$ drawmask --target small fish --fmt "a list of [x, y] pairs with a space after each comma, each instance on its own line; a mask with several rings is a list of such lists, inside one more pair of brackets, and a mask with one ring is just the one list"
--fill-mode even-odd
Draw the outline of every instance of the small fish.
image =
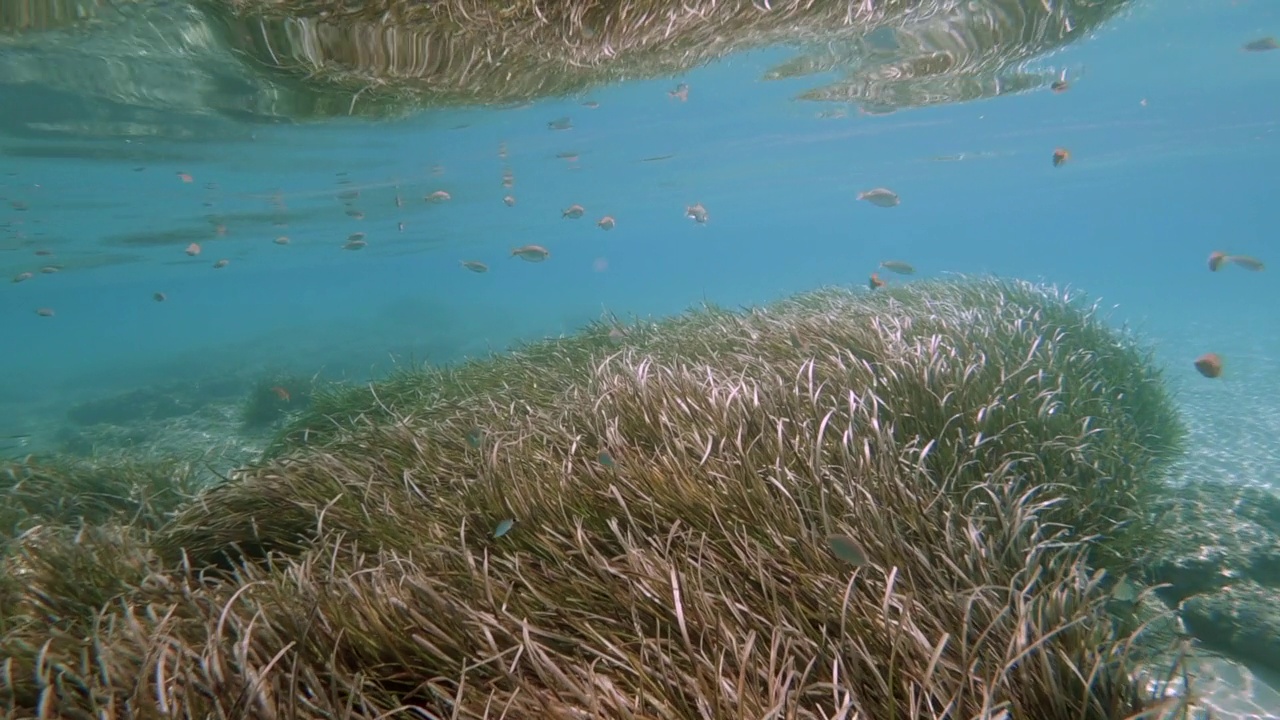
[[193, 178], [190, 174], [183, 172], [178, 172], [177, 175], [183, 183], [193, 183]]
[[596, 109], [599, 107], [599, 103], [597, 101], [589, 100], [580, 104], [584, 107], [590, 109]]
[[597, 222], [597, 226], [606, 231], [614, 229], [616, 222], [612, 216], [605, 216]]
[[166, 301], [167, 297], [165, 293], [161, 292], [155, 292], [152, 297], [155, 302], [162, 302]]
[[20, 283], [30, 279], [35, 276], [30, 272], [21, 272], [13, 277], [12, 282], [15, 283]]
[[1137, 588], [1129, 581], [1124, 577], [1113, 587], [1112, 594], [1114, 599], [1122, 603], [1130, 604], [1136, 601], [1138, 596]]
[[367, 246], [367, 242], [361, 239], [350, 239], [341, 247], [345, 250], [358, 250]]
[[1066, 70], [1063, 70], [1058, 79], [1057, 79], [1051, 83], [1050, 88], [1054, 93], [1061, 93], [1067, 91], [1070, 86], [1067, 80], [1067, 74]]
[[479, 449], [481, 446], [483, 438], [483, 430], [479, 428], [471, 428], [466, 434], [466, 441], [471, 448], [475, 449]]
[[900, 199], [898, 195], [892, 191], [886, 188], [876, 188], [866, 191], [860, 192], [857, 196], [856, 200], [868, 202], [879, 207], [887, 208], [894, 207], [900, 204]]
[[34, 254], [38, 256], [51, 256], [53, 255], [52, 251], [45, 249], [36, 250]]
[[511, 252], [511, 256], [517, 256], [528, 262], [541, 262], [547, 259], [550, 253], [547, 249], [541, 246], [532, 244], [514, 248]]
[[570, 117], [566, 116], [564, 117], [558, 118], [547, 123], [547, 127], [551, 130], [561, 131], [571, 129], [572, 125]]
[[1220, 377], [1223, 371], [1223, 360], [1215, 353], [1206, 353], [1195, 360], [1194, 365], [1197, 371], [1203, 376], [1207, 378], [1216, 378]]
[[439, 164], [434, 164], [430, 169], [433, 176], [440, 176], [445, 173], [446, 169], [443, 165]]
[[362, 211], [354, 209], [349, 209], [345, 211], [348, 216], [358, 220], [365, 218], [365, 214]]
[[349, 235], [346, 242], [354, 242], [362, 240], [366, 237], [366, 233], [362, 232], [356, 232]]
[[35, 311], [38, 316], [43, 317], [51, 317], [55, 316], [55, 311], [50, 308], [40, 308]]
[[868, 564], [866, 553], [855, 541], [845, 535], [835, 534], [826, 535], [826, 542], [829, 548], [836, 557], [854, 566], [864, 566]]
[[885, 286], [886, 282], [880, 278], [877, 273], [872, 273], [868, 280], [869, 289], [874, 290]]
[[290, 242], [290, 238], [286, 236], [278, 236], [273, 240], [274, 244], [281, 245], [288, 245]]
[[577, 161], [580, 157], [578, 152], [572, 151], [564, 151], [557, 153], [556, 158], [567, 160], [571, 162]]
[[397, 225], [398, 232], [404, 232], [405, 226], [404, 222], [398, 222]]
[[511, 207], [516, 204], [516, 199], [511, 195], [506, 195], [503, 199], [503, 201], [506, 206]]
[[507, 145], [504, 141], [500, 141], [498, 148], [498, 157], [501, 159], [506, 159], [508, 156], [508, 149]]
[[686, 207], [685, 213], [686, 217], [693, 219], [696, 223], [701, 224], [707, 223], [709, 216], [705, 207], [701, 203], [697, 203]]
[[915, 273], [915, 268], [906, 262], [893, 260], [888, 260], [880, 263], [879, 267], [897, 274], [906, 275], [911, 275]]
[[229, 264], [229, 260], [225, 259], [218, 259], [213, 265], [213, 269], [220, 269], [225, 267]]
[[1052, 157], [1052, 163], [1054, 167], [1059, 167], [1061, 166], [1070, 159], [1071, 155], [1069, 151], [1063, 148], [1058, 148], [1054, 150]]
[[289, 402], [291, 399], [291, 395], [286, 388], [279, 386], [274, 386], [269, 389], [277, 396], [275, 397], [284, 402]]
[[462, 267], [476, 273], [486, 273], [489, 269], [485, 263], [479, 261], [470, 260], [461, 262]]
[[689, 86], [685, 83], [680, 83], [672, 90], [668, 91], [668, 96], [683, 102], [688, 100]]
[[1227, 255], [1223, 261], [1243, 268], [1252, 271], [1260, 271], [1264, 269], [1264, 263], [1258, 259], [1250, 256], [1242, 255]]
[[562, 211], [562, 219], [577, 219], [583, 217], [585, 210], [582, 205], [574, 204]]
[[493, 536], [495, 539], [500, 538], [507, 534], [513, 527], [515, 523], [514, 519], [507, 518], [497, 524]]
[[673, 154], [668, 154], [664, 155], [654, 156], [644, 158], [639, 161], [645, 163], [659, 162], [667, 160], [676, 156]]
[[348, 190], [338, 193], [337, 197], [341, 200], [352, 200], [360, 198], [360, 190], [352, 190]]
[[197, 256], [201, 253], [201, 246], [195, 242], [191, 242], [187, 247], [185, 251], [187, 255], [192, 257]]
[[1226, 253], [1219, 251], [1214, 251], [1209, 256], [1207, 264], [1210, 271], [1217, 272], [1221, 267], [1227, 257]]
[[606, 451], [602, 451], [598, 454], [597, 461], [603, 466], [607, 468], [614, 468], [616, 465], [612, 456]]
[[435, 203], [445, 202], [451, 200], [451, 195], [447, 191], [437, 190], [424, 198], [425, 201]]
[[1244, 50], [1250, 52], [1260, 52], [1280, 49], [1280, 44], [1275, 37], [1266, 37], [1251, 41], [1242, 46]]

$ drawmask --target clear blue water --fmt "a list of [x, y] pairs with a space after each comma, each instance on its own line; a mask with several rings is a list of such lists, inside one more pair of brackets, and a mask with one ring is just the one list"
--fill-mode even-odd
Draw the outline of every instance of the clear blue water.
[[[0, 210], [0, 270], [37, 272], [31, 281], [0, 286], [0, 434], [43, 433], [71, 404], [137, 387], [254, 367], [335, 372], [362, 379], [408, 357], [446, 362], [575, 329], [603, 312], [666, 316], [707, 300], [724, 305], [756, 303], [824, 284], [862, 284], [883, 258], [908, 259], [924, 277], [985, 272], [1073, 286], [1097, 298], [1153, 341], [1186, 407], [1202, 456], [1197, 472], [1272, 483], [1280, 453], [1280, 290], [1272, 271], [1208, 273], [1205, 260], [1215, 248], [1280, 263], [1280, 51], [1244, 53], [1242, 43], [1280, 32], [1280, 3], [1263, 0], [1138, 2], [1092, 36], [1035, 62], [1041, 68], [1068, 68], [1075, 81], [1068, 93], [1036, 92], [876, 116], [816, 117], [827, 106], [793, 99], [825, 78], [761, 82], [764, 71], [795, 53], [779, 48], [736, 56], [675, 78], [622, 83], [578, 97], [542, 101], [518, 108], [426, 111], [399, 121], [344, 120], [293, 125], [242, 125], [180, 143], [123, 137], [83, 142], [124, 154], [118, 161], [47, 158], [6, 151], [33, 141], [0, 137], [0, 196], [30, 204], [25, 212]], [[1227, 371], [1217, 382], [1198, 377], [1190, 363], [1206, 350], [1223, 355]], [[900, 207], [884, 209], [854, 200], [860, 189], [890, 186], [903, 198]], [[25, 113], [33, 88], [6, 84], [0, 115]], [[543, 264], [509, 258], [511, 247], [542, 243], [553, 255]], [[337, 192], [358, 187], [363, 220], [347, 217]], [[515, 172], [516, 207], [504, 207], [503, 166]], [[705, 204], [711, 221], [702, 227], [683, 217], [686, 204]], [[367, 232], [368, 247], [356, 253], [340, 249], [348, 233]], [[185, 230], [163, 244], [141, 244], [130, 235]], [[287, 227], [273, 226], [272, 194], [283, 197]], [[587, 207], [582, 220], [562, 220], [559, 210], [577, 202]], [[1055, 147], [1069, 148], [1073, 159], [1058, 169], [1049, 160]], [[691, 87], [686, 104], [666, 96], [680, 80]], [[574, 129], [552, 132], [546, 122], [567, 114]], [[473, 258], [493, 270], [478, 276], [458, 264]], [[432, 206], [421, 199], [441, 188], [453, 201]], [[593, 225], [605, 213], [618, 219], [611, 233]], [[214, 234], [210, 214], [225, 218], [226, 236]], [[182, 251], [194, 239], [205, 248], [195, 259]], [[52, 261], [67, 268], [52, 276], [37, 271]], [[581, 153], [576, 164], [555, 157], [562, 150]]]

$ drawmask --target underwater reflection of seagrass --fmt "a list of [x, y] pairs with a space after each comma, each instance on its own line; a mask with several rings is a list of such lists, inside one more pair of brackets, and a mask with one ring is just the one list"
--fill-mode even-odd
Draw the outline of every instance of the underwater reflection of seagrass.
[[434, 105], [519, 102], [581, 92], [625, 79], [671, 77], [737, 51], [779, 45], [794, 47], [800, 57], [768, 72], [769, 79], [836, 71], [839, 81], [801, 94], [804, 99], [856, 102], [881, 111], [990, 96], [1040, 87], [1049, 76], [1025, 69], [1026, 61], [1086, 35], [1125, 6], [1126, 0], [973, 0], [963, 3], [938, 0], [771, 2], [701, 0], [679, 3], [645, 0], [614, 3], [457, 0], [430, 3], [399, 0], [353, 3], [330, 0], [138, 0], [109, 4], [55, 0], [22, 0], [23, 11], [6, 16], [0, 26], [0, 77], [10, 111], [0, 118], [11, 132], [62, 132], [90, 136], [125, 132], [182, 137], [219, 130], [206, 115], [210, 111], [233, 117], [300, 119], [349, 114], [385, 116]]
[[[0, 585], [0, 655], [13, 658], [0, 699], [17, 715], [91, 716], [106, 706], [130, 707], [136, 717], [387, 717], [412, 706], [424, 717], [651, 718], [845, 717], [871, 719], [1010, 718], [1112, 720], [1155, 706], [1135, 672], [1157, 647], [1107, 612], [1113, 590], [1098, 566], [1124, 567], [1152, 527], [1145, 508], [1183, 437], [1178, 417], [1145, 351], [1107, 327], [1089, 308], [1044, 288], [993, 279], [919, 283], [873, 294], [835, 289], [809, 293], [748, 312], [701, 311], [656, 323], [594, 326], [579, 334], [450, 368], [406, 370], [370, 387], [332, 387], [282, 436], [272, 455], [187, 504], [160, 530], [107, 524], [76, 535], [51, 527], [11, 540]], [[834, 533], [861, 555], [834, 556], [823, 539]], [[111, 577], [93, 569], [109, 556]]]
[[706, 0], [679, 3], [632, 0], [620, 3], [461, 0], [427, 3], [386, 0], [354, 6], [330, 0], [201, 0], [202, 4], [227, 17], [230, 43], [265, 68], [371, 95], [404, 94], [434, 103], [520, 101], [583, 90], [621, 79], [672, 75], [739, 50], [786, 44], [806, 49], [805, 57], [785, 70], [848, 73], [838, 84], [807, 93], [804, 98], [874, 103], [878, 107], [904, 107], [971, 99], [1046, 84], [1044, 77], [1019, 71], [1020, 63], [1090, 32], [1123, 5], [1125, 0], [977, 0], [961, 3], [939, 0], [839, 0], [762, 2]]

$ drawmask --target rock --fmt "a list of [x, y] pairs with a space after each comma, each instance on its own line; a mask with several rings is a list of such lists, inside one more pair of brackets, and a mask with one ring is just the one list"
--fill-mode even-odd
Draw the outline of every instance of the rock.
[[1280, 496], [1264, 488], [1232, 485], [1220, 482], [1196, 482], [1179, 488], [1163, 510], [1170, 513], [1171, 534], [1155, 546], [1146, 568], [1153, 583], [1169, 584], [1158, 595], [1176, 610], [1190, 632], [1205, 645], [1280, 674]]

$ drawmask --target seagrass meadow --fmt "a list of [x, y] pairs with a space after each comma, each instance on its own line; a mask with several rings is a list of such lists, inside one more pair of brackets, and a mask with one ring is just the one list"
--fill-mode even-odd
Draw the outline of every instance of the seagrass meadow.
[[[6, 469], [4, 573], [0, 590], [0, 700], [13, 716], [283, 718], [793, 718], [1078, 720], [1183, 716], [1185, 709], [1155, 695], [1143, 677], [1178, 672], [1167, 643], [1115, 609], [1116, 577], [1130, 571], [1163, 522], [1149, 510], [1184, 436], [1176, 410], [1143, 346], [1066, 292], [1014, 281], [972, 278], [913, 283], [873, 293], [829, 287], [742, 312], [707, 308], [657, 322], [599, 322], [580, 333], [452, 367], [408, 369], [369, 386], [324, 388], [259, 461], [192, 497], [185, 466], [111, 460], [88, 466], [34, 459]], [[834, 533], [860, 545], [866, 562], [851, 565], [832, 554], [825, 539]], [[52, 505], [44, 488], [57, 486], [73, 498]]]

